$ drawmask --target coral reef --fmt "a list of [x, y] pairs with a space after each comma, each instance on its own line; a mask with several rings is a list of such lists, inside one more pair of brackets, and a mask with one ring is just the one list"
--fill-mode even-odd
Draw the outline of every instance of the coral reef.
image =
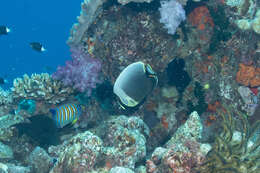
[[[246, 116], [239, 112], [235, 113], [238, 119], [233, 118], [235, 116], [231, 111], [230, 113], [230, 108], [224, 108], [219, 114], [222, 118], [222, 126], [223, 132], [219, 135], [216, 134], [215, 142], [211, 151], [207, 156], [205, 161], [201, 167], [199, 168], [199, 172], [204, 173], [209, 173], [207, 172], [216, 173], [224, 173], [228, 172], [245, 173], [255, 173], [260, 171], [259, 159], [260, 155], [260, 138], [258, 132], [260, 128], [260, 121], [255, 122], [255, 124], [251, 126], [249, 124]], [[236, 130], [239, 129], [239, 131]]]
[[260, 68], [256, 68], [252, 66], [250, 66], [240, 63], [239, 65], [239, 69], [236, 75], [236, 81], [241, 84], [245, 86], [255, 87], [260, 86]]
[[16, 124], [18, 124], [24, 122], [24, 118], [22, 116], [11, 114], [5, 114], [7, 115], [0, 116], [0, 126], [1, 132], [3, 129], [7, 129]]
[[71, 61], [67, 61], [65, 66], [63, 67], [59, 66], [57, 70], [52, 76], [53, 78], [57, 80], [61, 80], [65, 86], [70, 86], [77, 90], [81, 92], [87, 92], [87, 95], [90, 95], [93, 88], [95, 88], [97, 84], [101, 82], [100, 80], [99, 73], [101, 69], [101, 62], [96, 58], [91, 57], [88, 53], [85, 53], [82, 47], [71, 47], [72, 59]]
[[7, 90], [5, 90], [0, 87], [0, 116], [7, 114], [12, 108], [12, 105], [13, 99], [11, 91]]
[[196, 105], [193, 105], [192, 101], [190, 99], [187, 103], [188, 113], [191, 113], [193, 111], [198, 111], [196, 112], [200, 115], [202, 114], [206, 111], [207, 107], [207, 104], [205, 102], [205, 91], [201, 85], [199, 84], [201, 83], [195, 82], [194, 93], [194, 95], [197, 100]]
[[78, 134], [71, 139], [63, 143], [62, 146], [58, 147], [54, 147], [53, 149], [49, 149], [49, 151], [55, 152], [58, 157], [58, 159], [50, 173], [64, 173], [68, 172], [72, 173], [85, 172], [91, 171], [96, 165], [100, 159], [101, 155], [101, 151], [103, 150], [103, 143], [101, 139], [90, 132], [86, 130], [86, 132]]
[[147, 151], [152, 152], [157, 145], [158, 147], [161, 143], [165, 143], [165, 142], [176, 130], [178, 122], [177, 118], [182, 118], [183, 115], [180, 113], [184, 110], [181, 108], [177, 108], [176, 106], [176, 102], [177, 102], [179, 98], [178, 96], [178, 92], [175, 87], [169, 86], [159, 89], [158, 87], [155, 91], [155, 93], [152, 98], [145, 103], [144, 108], [146, 109], [138, 111], [139, 115], [143, 118], [144, 122], [149, 126], [150, 130], [150, 134], [148, 139], [147, 140]]
[[68, 39], [67, 44], [72, 45], [70, 46], [75, 46], [79, 45], [80, 42], [84, 33], [89, 27], [93, 22], [100, 12], [102, 5], [106, 0], [84, 0], [81, 5], [81, 9], [80, 16], [77, 17], [78, 21], [78, 23], [75, 23], [71, 29], [70, 33], [70, 37]]
[[0, 143], [0, 160], [3, 159], [11, 159], [15, 156], [13, 156], [13, 151], [9, 146], [4, 144], [1, 142]]
[[[259, 2], [255, 0], [211, 0], [196, 2], [200, 0], [157, 0], [84, 0], [78, 20], [78, 24], [73, 25], [68, 43], [71, 49], [73, 59], [51, 76], [47, 74], [34, 74], [30, 77], [27, 75], [14, 81], [14, 86], [12, 92], [0, 90], [0, 172], [21, 173], [49, 172], [53, 173], [94, 172], [107, 173], [111, 172], [164, 173], [207, 173], [221, 172], [252, 173], [259, 172], [259, 108], [260, 91], [259, 76], [260, 61], [259, 57], [260, 47], [259, 36], [256, 31], [259, 26], [258, 14]], [[137, 61], [142, 61], [151, 65], [158, 75], [159, 83], [141, 107], [135, 113], [120, 109], [113, 93], [113, 84], [120, 73], [126, 66]], [[75, 125], [57, 129], [49, 115], [49, 109], [64, 103], [76, 102], [87, 107]], [[221, 106], [231, 103], [233, 107], [227, 111]], [[245, 111], [243, 115], [235, 111]], [[248, 29], [237, 29], [241, 26]], [[187, 20], [183, 22], [185, 16], [186, 12]], [[177, 6], [166, 6], [174, 4]], [[252, 122], [257, 122], [254, 126]]]
[[210, 42], [209, 41], [211, 40], [213, 33], [213, 29], [215, 25], [212, 18], [209, 10], [207, 6], [200, 6], [196, 8], [188, 15], [188, 21], [196, 30], [197, 35], [198, 33], [199, 40], [205, 44]]
[[71, 170], [73, 172], [82, 171], [80, 172], [95, 170], [106, 169], [110, 169], [116, 166], [122, 166], [128, 168], [134, 169], [137, 162], [141, 161], [145, 157], [146, 153], [146, 140], [142, 132], [147, 136], [149, 132], [142, 120], [136, 117], [132, 117], [128, 118], [124, 116], [118, 116], [120, 117], [115, 117], [108, 121], [105, 127], [102, 125], [94, 131], [103, 138], [102, 141], [99, 137], [88, 131], [79, 134], [75, 136], [71, 139], [65, 142], [59, 146], [53, 146], [48, 149], [49, 153], [54, 157], [58, 157], [58, 160], [51, 172], [54, 173], [61, 172], [65, 172]]
[[201, 6], [196, 8], [189, 14], [188, 19], [191, 23], [194, 26], [198, 29], [201, 30], [205, 30], [207, 24], [208, 25], [212, 27], [214, 27], [214, 24], [213, 19], [212, 19], [208, 9], [206, 6]]
[[16, 110], [16, 114], [17, 114], [21, 111], [23, 110], [29, 113], [29, 114], [33, 114], [35, 112], [36, 108], [36, 102], [34, 100], [28, 99], [23, 99], [25, 100], [21, 100], [18, 105], [18, 109]]
[[[168, 33], [173, 35], [176, 31], [177, 27], [181, 24], [180, 23], [186, 19], [185, 14], [185, 12], [181, 4], [175, 0], [172, 0], [168, 1], [162, 0], [161, 3], [161, 8], [159, 8], [160, 13], [161, 15], [160, 22], [164, 24], [164, 29], [165, 27], [168, 31]], [[173, 12], [174, 10], [174, 14]]]
[[203, 162], [207, 153], [210, 151], [211, 147], [209, 144], [201, 144], [197, 142], [201, 136], [202, 130], [202, 125], [198, 116], [197, 112], [193, 112], [183, 126], [181, 126], [167, 143], [166, 148], [158, 147], [155, 149], [151, 157], [151, 159], [146, 161], [147, 172], [152, 173], [158, 173], [163, 172], [168, 173], [172, 172], [181, 173], [186, 172], [184, 173], [189, 173], [193, 172], [194, 168], [199, 167]]
[[42, 173], [46, 173], [50, 171], [50, 169], [53, 165], [53, 159], [49, 156], [45, 150], [39, 147], [36, 147], [31, 153], [28, 158], [28, 162], [31, 168], [32, 173], [33, 172]]
[[260, 34], [260, 10], [258, 10], [256, 14], [254, 19], [252, 20], [251, 25], [254, 31], [258, 34]]
[[233, 9], [231, 10], [232, 12], [235, 8], [234, 17], [232, 18], [235, 18], [234, 23], [242, 30], [253, 30], [255, 33], [260, 34], [260, 26], [259, 28], [260, 22], [260, 15], [259, 4], [254, 0], [227, 0], [226, 3], [226, 4]]
[[210, 42], [210, 46], [208, 52], [209, 53], [211, 54], [215, 52], [220, 46], [222, 41], [228, 41], [231, 37], [232, 34], [230, 28], [231, 30], [231, 27], [229, 19], [227, 15], [228, 14], [223, 6], [224, 5], [217, 5], [217, 7], [212, 6], [208, 7], [209, 9], [210, 15], [214, 23], [214, 27], [213, 32], [214, 32], [211, 38]]
[[29, 167], [17, 166], [13, 164], [6, 164], [0, 163], [0, 172], [3, 173], [31, 173], [31, 171]]
[[242, 108], [241, 109], [247, 112], [247, 115], [252, 116], [254, 113], [258, 104], [258, 100], [257, 95], [254, 94], [252, 90], [250, 90], [250, 88], [243, 86], [239, 86], [238, 89], [238, 91], [241, 96], [243, 101], [244, 101], [244, 105], [240, 107]]
[[173, 136], [166, 144], [167, 147], [173, 146], [174, 145], [179, 148], [181, 148], [182, 147], [186, 140], [191, 140], [198, 141], [201, 137], [202, 133], [202, 129], [203, 127], [200, 121], [201, 121], [199, 116], [197, 112], [195, 111], [189, 115], [189, 119], [185, 122], [185, 124], [178, 128], [177, 132], [173, 135]]
[[[106, 8], [95, 21], [99, 25], [92, 25], [89, 29], [91, 32], [86, 31], [84, 35], [83, 34], [82, 44], [86, 50], [93, 53], [93, 55], [102, 61], [102, 74], [112, 83], [113, 83], [123, 68], [132, 63], [138, 61], [142, 61], [151, 65], [154, 70], [159, 73], [163, 71], [169, 62], [173, 59], [172, 52], [178, 52], [177, 44], [172, 37], [166, 37], [162, 34], [167, 32], [157, 18], [155, 14], [159, 7], [160, 3], [150, 7], [144, 8], [143, 10], [138, 10], [131, 8], [130, 4], [124, 6], [116, 5], [112, 5]], [[146, 9], [151, 12], [146, 12], [144, 9]], [[152, 5], [153, 1], [148, 4]], [[139, 4], [142, 6], [143, 2]]]
[[169, 85], [175, 86], [177, 90], [179, 93], [179, 100], [183, 99], [182, 98], [182, 95], [185, 90], [190, 83], [191, 79], [188, 73], [184, 70], [185, 66], [185, 62], [184, 60], [179, 58], [175, 58], [169, 63], [167, 68], [166, 69], [166, 70], [168, 77], [169, 82], [168, 80]]
[[0, 87], [0, 105], [4, 105], [12, 103], [13, 99], [12, 101], [12, 96], [10, 91], [7, 91], [3, 89]]
[[146, 152], [146, 140], [145, 136], [149, 136], [149, 129], [140, 118], [134, 117], [127, 118], [126, 116], [120, 116], [107, 122], [107, 127], [105, 137], [103, 140], [105, 144], [106, 148], [104, 150], [105, 162], [113, 167], [114, 166], [121, 166], [133, 169], [135, 168], [135, 164], [145, 158]]
[[131, 169], [122, 167], [114, 167], [108, 172], [111, 173], [134, 173]]
[[60, 81], [53, 80], [49, 74], [47, 73], [42, 73], [40, 74], [32, 74], [30, 78], [26, 73], [22, 78], [16, 78], [13, 83], [12, 92], [13, 99], [17, 101], [18, 102], [22, 100], [23, 99], [31, 99], [44, 102], [48, 104], [56, 104], [66, 100], [67, 97], [75, 91], [73, 89], [69, 87], [65, 87]]
[[149, 3], [153, 0], [118, 0], [119, 3], [123, 5], [127, 4], [131, 2], [140, 3], [147, 2], [145, 3]]

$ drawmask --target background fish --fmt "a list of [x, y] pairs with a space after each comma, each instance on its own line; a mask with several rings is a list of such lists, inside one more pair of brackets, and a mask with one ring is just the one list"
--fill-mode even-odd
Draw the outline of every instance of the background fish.
[[7, 80], [2, 77], [0, 77], [0, 85], [4, 85], [4, 84], [8, 83], [8, 80]]
[[55, 122], [55, 123], [58, 128], [62, 128], [67, 125], [71, 123], [74, 124], [78, 119], [82, 112], [82, 106], [74, 104], [67, 104], [63, 105], [54, 109], [51, 109], [50, 112], [52, 113], [52, 117]]
[[43, 52], [46, 51], [46, 50], [41, 43], [37, 42], [31, 42], [30, 45], [32, 49], [39, 52]]
[[0, 27], [0, 35], [7, 35], [10, 31], [11, 30], [7, 27], [2, 25]]

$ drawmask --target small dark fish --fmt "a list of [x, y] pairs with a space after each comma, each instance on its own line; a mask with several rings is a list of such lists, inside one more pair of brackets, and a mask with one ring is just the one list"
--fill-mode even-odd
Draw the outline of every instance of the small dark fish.
[[11, 31], [8, 27], [1, 25], [0, 28], [0, 35], [6, 35]]
[[5, 84], [9, 82], [5, 79], [1, 77], [0, 78], [0, 85], [4, 85]]
[[41, 43], [37, 42], [31, 42], [30, 45], [32, 49], [39, 52], [43, 52], [46, 51], [46, 50]]

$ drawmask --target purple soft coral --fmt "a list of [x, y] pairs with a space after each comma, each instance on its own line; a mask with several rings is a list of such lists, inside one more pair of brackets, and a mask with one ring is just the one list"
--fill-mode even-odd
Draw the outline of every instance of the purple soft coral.
[[88, 95], [92, 94], [91, 93], [92, 89], [96, 87], [96, 84], [102, 82], [98, 79], [98, 75], [101, 69], [101, 63], [97, 58], [93, 58], [87, 53], [85, 53], [82, 47], [72, 47], [70, 50], [72, 54], [71, 53], [72, 60], [66, 62], [66, 66], [59, 66], [57, 70], [52, 76], [54, 79], [61, 80], [65, 85], [69, 86], [73, 86], [74, 89], [76, 89], [81, 92], [87, 92]]

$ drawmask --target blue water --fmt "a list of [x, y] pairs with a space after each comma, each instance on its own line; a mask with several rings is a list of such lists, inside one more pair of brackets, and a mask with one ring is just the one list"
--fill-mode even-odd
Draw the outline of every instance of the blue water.
[[[11, 86], [14, 78], [19, 77], [26, 73], [29, 74], [33, 73], [50, 72], [50, 73], [56, 69], [57, 65], [63, 65], [66, 60], [70, 59], [70, 55], [69, 48], [66, 43], [72, 24], [76, 22], [76, 18], [80, 13], [80, 5], [82, 0], [65, 1], [61, 0], [1, 0], [0, 11], [0, 25], [5, 25], [11, 29], [11, 32], [6, 36], [0, 36], [0, 77], [6, 77], [9, 82], [8, 85], [4, 86], [6, 88]], [[30, 42], [40, 42], [48, 51], [41, 53], [37, 52], [31, 49], [29, 45]]]

